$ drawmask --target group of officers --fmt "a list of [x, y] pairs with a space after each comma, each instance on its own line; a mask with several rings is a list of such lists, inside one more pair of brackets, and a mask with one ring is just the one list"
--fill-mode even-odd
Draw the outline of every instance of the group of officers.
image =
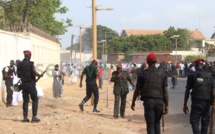
[[14, 61], [12, 61], [10, 62], [10, 66], [6, 67], [5, 72], [5, 83], [7, 91], [7, 99], [6, 106], [8, 107], [13, 106], [12, 103], [12, 96], [13, 92], [11, 88], [13, 86], [13, 73], [15, 73], [20, 79], [16, 85], [19, 89], [20, 90], [22, 90], [23, 100], [23, 107], [22, 105], [23, 111], [23, 122], [30, 122], [29, 118], [28, 117], [28, 105], [30, 98], [28, 97], [31, 97], [32, 103], [32, 117], [31, 122], [33, 123], [40, 122], [40, 120], [41, 119], [37, 118], [38, 104], [38, 97], [36, 87], [36, 75], [38, 78], [43, 77], [43, 74], [39, 74], [36, 70], [34, 64], [34, 62], [30, 61], [31, 57], [31, 51], [27, 50], [26, 50], [22, 52], [24, 53], [24, 59], [16, 64], [16, 66], [17, 68], [15, 72], [14, 65]]
[[[160, 126], [160, 122], [162, 115], [168, 113], [169, 100], [168, 89], [168, 78], [167, 73], [160, 69], [155, 66], [157, 62], [155, 53], [150, 53], [146, 59], [148, 65], [148, 69], [141, 69], [138, 74], [136, 85], [136, 87], [133, 83], [128, 72], [122, 70], [122, 66], [117, 66], [117, 70], [113, 72], [110, 81], [114, 83], [114, 88], [113, 92], [115, 96], [114, 107], [114, 117], [117, 118], [119, 113], [123, 119], [125, 115], [126, 102], [126, 98], [129, 91], [127, 81], [135, 88], [132, 101], [131, 108], [133, 110], [135, 110], [135, 102], [138, 96], [140, 95], [143, 102], [145, 117], [147, 128], [147, 134], [161, 134]], [[214, 101], [215, 92], [214, 79], [210, 73], [206, 72], [203, 68], [204, 59], [200, 58], [194, 61], [196, 71], [192, 72], [188, 75], [187, 82], [184, 99], [184, 105], [183, 110], [186, 115], [189, 111], [187, 104], [190, 95], [191, 93], [191, 100], [192, 104], [191, 106], [190, 121], [192, 128], [194, 134], [207, 134], [209, 125], [210, 115], [210, 109]], [[17, 73], [22, 82], [21, 87], [23, 95], [23, 122], [30, 122], [28, 118], [28, 112], [29, 94], [32, 100], [32, 113], [33, 113], [31, 122], [39, 122], [41, 120], [37, 118], [38, 104], [38, 100], [36, 87], [35, 83], [36, 79], [36, 76], [40, 78], [44, 74], [39, 74], [36, 70], [34, 66], [33, 62], [30, 61], [31, 57], [31, 52], [27, 49], [24, 53], [24, 58], [17, 66]], [[86, 75], [86, 96], [79, 105], [81, 111], [84, 111], [84, 104], [90, 99], [92, 94], [94, 94], [94, 105], [93, 112], [100, 112], [97, 108], [99, 97], [98, 87], [96, 81], [96, 79], [99, 74], [97, 68], [98, 62], [94, 59], [89, 66], [85, 67], [82, 73], [80, 81], [80, 87], [82, 87], [82, 83], [84, 75]], [[201, 119], [201, 130], [199, 127], [199, 122]], [[120, 100], [121, 100], [120, 110], [119, 108]]]
[[[110, 81], [114, 83], [113, 92], [115, 97], [114, 104], [114, 116], [112, 117], [118, 118], [119, 113], [122, 118], [125, 116], [126, 98], [129, 91], [127, 81], [135, 88], [132, 101], [131, 108], [133, 110], [135, 110], [135, 102], [140, 95], [143, 102], [146, 123], [147, 129], [147, 134], [161, 134], [160, 121], [163, 114], [167, 114], [169, 105], [168, 82], [168, 74], [160, 68], [156, 67], [157, 59], [156, 61], [156, 56], [154, 53], [150, 53], [146, 59], [148, 65], [148, 69], [139, 69], [138, 74], [136, 85], [136, 87], [133, 83], [128, 72], [122, 70], [122, 66], [117, 66], [117, 70], [113, 72]], [[188, 76], [184, 99], [184, 103], [183, 112], [188, 115], [189, 110], [187, 102], [191, 93], [191, 100], [192, 104], [191, 106], [190, 121], [192, 128], [194, 134], [207, 134], [210, 120], [211, 107], [214, 102], [215, 91], [214, 80], [213, 76], [209, 73], [204, 70], [204, 59], [199, 58], [193, 62], [196, 71], [190, 72]], [[98, 76], [97, 67], [97, 61], [93, 60], [91, 64], [84, 69], [81, 76], [80, 87], [82, 87], [83, 76], [86, 75], [86, 85], [87, 95], [79, 105], [81, 111], [84, 111], [84, 105], [90, 98], [92, 93], [95, 95], [93, 112], [100, 112], [97, 108], [99, 97], [98, 88], [96, 82], [96, 76]], [[201, 125], [198, 123], [201, 122]]]

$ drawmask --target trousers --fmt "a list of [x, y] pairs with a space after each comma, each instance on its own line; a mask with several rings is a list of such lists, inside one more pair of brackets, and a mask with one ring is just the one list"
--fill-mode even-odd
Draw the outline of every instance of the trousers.
[[38, 98], [37, 93], [36, 86], [34, 82], [30, 82], [26, 83], [22, 83], [22, 85], [21, 85], [23, 92], [22, 90], [23, 94], [23, 116], [26, 117], [28, 116], [28, 110], [29, 96], [31, 97], [32, 103], [32, 115], [35, 116], [37, 115], [38, 107]]
[[144, 107], [145, 117], [147, 128], [147, 134], [158, 134], [162, 133], [160, 131], [160, 122], [162, 115], [162, 111], [163, 103], [164, 103], [162, 99], [156, 98], [144, 98], [144, 105], [143, 103]]
[[[191, 111], [190, 118], [190, 122], [192, 126], [193, 134], [208, 134], [208, 130], [210, 117], [210, 106], [211, 102], [209, 100], [193, 99], [192, 100]], [[199, 121], [201, 120], [201, 130], [199, 126]]]

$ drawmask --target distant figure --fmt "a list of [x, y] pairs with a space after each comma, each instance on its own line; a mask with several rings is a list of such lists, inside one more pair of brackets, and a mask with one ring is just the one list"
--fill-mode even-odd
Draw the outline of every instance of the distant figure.
[[114, 68], [112, 64], [108, 72], [108, 76], [109, 84], [111, 84], [111, 81], [110, 80], [112, 76], [113, 71], [114, 73]]
[[54, 70], [52, 71], [53, 79], [53, 97], [57, 98], [60, 97], [61, 97], [63, 88], [62, 83], [62, 81], [63, 73], [59, 70], [59, 66], [60, 65], [56, 64]]
[[103, 79], [103, 70], [101, 66], [99, 64], [98, 69], [99, 77], [98, 75], [99, 82], [99, 87], [102, 91]]
[[133, 64], [133, 67], [130, 72], [132, 81], [134, 84], [135, 85], [136, 85], [137, 77], [137, 69], [136, 64]]
[[73, 66], [72, 72], [70, 76], [69, 80], [72, 85], [75, 84], [76, 84], [77, 80], [79, 76], [79, 72], [77, 68], [75, 67], [77, 66]]
[[13, 85], [13, 79], [14, 79], [13, 75], [16, 74], [15, 71], [14, 63], [15, 64], [14, 60], [11, 60], [10, 63], [10, 65], [4, 68], [5, 82], [6, 89], [7, 93], [6, 102], [6, 107], [14, 106], [12, 105], [13, 95], [13, 90], [11, 88]]
[[177, 80], [178, 72], [175, 65], [173, 64], [172, 63], [171, 70], [171, 76], [172, 80], [171, 78], [172, 84], [173, 87], [171, 88], [174, 89], [177, 83]]
[[[22, 100], [22, 91], [14, 91], [13, 94], [13, 99], [12, 103], [14, 106], [18, 105], [18, 102]], [[15, 73], [13, 75], [14, 79], [13, 80], [13, 85], [17, 84], [20, 85], [21, 83], [21, 81], [19, 77], [18, 79], [17, 72], [17, 66], [20, 62], [20, 60], [16, 60], [15, 69]]]

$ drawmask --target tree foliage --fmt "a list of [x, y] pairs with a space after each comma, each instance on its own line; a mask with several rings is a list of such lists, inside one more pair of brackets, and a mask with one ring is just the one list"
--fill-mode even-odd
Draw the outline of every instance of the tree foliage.
[[159, 34], [153, 35], [143, 35], [137, 36], [121, 37], [115, 38], [111, 40], [108, 41], [108, 53], [125, 53], [128, 55], [132, 53], [132, 52], [143, 51], [171, 51], [176, 49], [176, 40], [172, 38], [170, 38], [174, 35], [180, 35], [180, 37], [178, 39], [177, 46], [178, 46], [177, 50], [190, 50], [191, 47], [193, 42], [192, 39], [190, 32], [186, 29], [175, 29], [174, 27], [170, 27], [168, 30], [164, 31], [164, 33], [163, 35]]
[[58, 13], [63, 14], [67, 12], [69, 10], [65, 7], [61, 7], [61, 0], [0, 0], [0, 3], [3, 9], [4, 21], [0, 22], [2, 26], [1, 28], [5, 30], [10, 31], [20, 32], [27, 31], [30, 25], [36, 26], [37, 27], [53, 36], [60, 35], [66, 32], [67, 27], [73, 26], [72, 25], [72, 21], [69, 19], [59, 21], [58, 22], [54, 16], [54, 14]]
[[[114, 38], [117, 38], [119, 36], [117, 32], [105, 26], [99, 25], [97, 25], [97, 40], [98, 42], [102, 40], [106, 40], [107, 43], [110, 40]], [[82, 39], [82, 43], [83, 49], [81, 50], [86, 51], [91, 51], [92, 49], [92, 29], [90, 28], [88, 28], [83, 31]], [[97, 51], [98, 53], [98, 57], [101, 58], [101, 57], [103, 46], [102, 44], [103, 43], [98, 43]], [[79, 40], [78, 39], [78, 44], [80, 44]], [[106, 46], [104, 46], [105, 47], [104, 49], [106, 50]]]
[[186, 61], [190, 61], [191, 62], [199, 58], [205, 58], [205, 56], [203, 55], [189, 55], [186, 57]]
[[185, 29], [181, 29], [181, 28], [176, 29], [172, 26], [170, 26], [169, 29], [164, 32], [164, 36], [165, 36], [171, 40], [172, 44], [172, 46], [171, 44], [173, 50], [174, 50], [176, 46], [175, 47], [176, 43], [175, 44], [176, 40], [175, 38], [170, 38], [174, 35], [180, 35], [178, 39], [177, 45], [178, 47], [177, 51], [178, 50], [190, 50], [192, 46], [194, 43], [193, 38], [192, 40], [192, 36], [189, 30]]

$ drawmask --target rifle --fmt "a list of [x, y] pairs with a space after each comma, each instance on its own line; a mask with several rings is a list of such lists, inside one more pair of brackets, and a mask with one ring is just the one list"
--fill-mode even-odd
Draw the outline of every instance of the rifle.
[[213, 127], [214, 115], [215, 101], [214, 99], [213, 104], [211, 110], [210, 124], [209, 133], [209, 134], [213, 134]]
[[[43, 74], [48, 70], [48, 66], [43, 72], [41, 75], [45, 75]], [[35, 84], [40, 78], [42, 77], [38, 77], [35, 81]]]
[[163, 104], [162, 113], [162, 130], [164, 133], [164, 129], [165, 121], [164, 123], [165, 110], [165, 104]]

